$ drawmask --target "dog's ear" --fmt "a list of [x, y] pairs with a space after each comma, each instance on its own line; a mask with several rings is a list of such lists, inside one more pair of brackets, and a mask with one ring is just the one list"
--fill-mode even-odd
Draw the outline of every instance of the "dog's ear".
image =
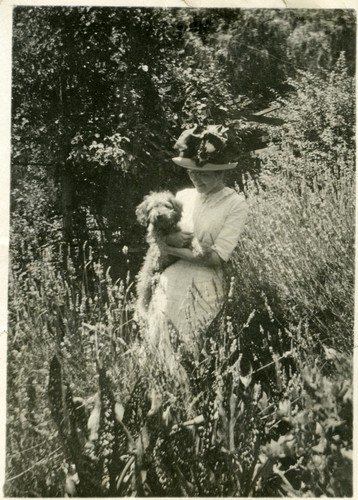
[[148, 204], [148, 196], [146, 196], [143, 201], [136, 209], [136, 216], [138, 221], [141, 225], [146, 226], [147, 224], [148, 210], [147, 212]]

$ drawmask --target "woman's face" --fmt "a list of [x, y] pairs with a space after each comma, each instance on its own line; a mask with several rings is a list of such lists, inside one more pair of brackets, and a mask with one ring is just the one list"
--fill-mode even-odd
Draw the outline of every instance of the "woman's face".
[[205, 171], [203, 172], [199, 171], [189, 170], [188, 174], [194, 186], [198, 192], [203, 194], [207, 194], [219, 191], [223, 186], [223, 176], [215, 172]]

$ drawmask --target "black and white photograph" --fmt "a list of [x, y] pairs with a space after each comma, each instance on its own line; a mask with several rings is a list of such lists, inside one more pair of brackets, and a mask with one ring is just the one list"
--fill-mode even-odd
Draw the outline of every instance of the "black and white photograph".
[[6, 294], [6, 324], [0, 336], [7, 343], [4, 358], [4, 478], [0, 488], [4, 497], [353, 497], [353, 396], [356, 110], [356, 10], [348, 4], [335, 8], [290, 6], [289, 1], [274, 8], [182, 2], [111, 5], [21, 2], [5, 11], [11, 15], [8, 146], [9, 194], [0, 203], [8, 205], [7, 230], [0, 235], [2, 264], [6, 239], [8, 246], [1, 301]]

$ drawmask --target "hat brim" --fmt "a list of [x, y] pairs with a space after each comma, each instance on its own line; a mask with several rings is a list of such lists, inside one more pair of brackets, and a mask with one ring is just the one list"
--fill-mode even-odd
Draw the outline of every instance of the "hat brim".
[[196, 164], [195, 161], [189, 158], [180, 157], [176, 157], [171, 159], [176, 165], [180, 166], [189, 170], [202, 171], [221, 171], [228, 170], [232, 169], [236, 167], [238, 163], [236, 162], [221, 164], [206, 163], [201, 167]]

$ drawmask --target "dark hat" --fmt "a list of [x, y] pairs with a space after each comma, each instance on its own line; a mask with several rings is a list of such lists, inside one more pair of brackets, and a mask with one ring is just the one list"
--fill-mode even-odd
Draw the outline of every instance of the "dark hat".
[[173, 158], [173, 162], [182, 167], [193, 170], [209, 171], [228, 170], [236, 167], [238, 163], [233, 161], [239, 156], [239, 150], [234, 131], [228, 127], [221, 125], [209, 125], [205, 127], [197, 125], [195, 127], [185, 130], [178, 139], [174, 147], [180, 151], [180, 156]]

